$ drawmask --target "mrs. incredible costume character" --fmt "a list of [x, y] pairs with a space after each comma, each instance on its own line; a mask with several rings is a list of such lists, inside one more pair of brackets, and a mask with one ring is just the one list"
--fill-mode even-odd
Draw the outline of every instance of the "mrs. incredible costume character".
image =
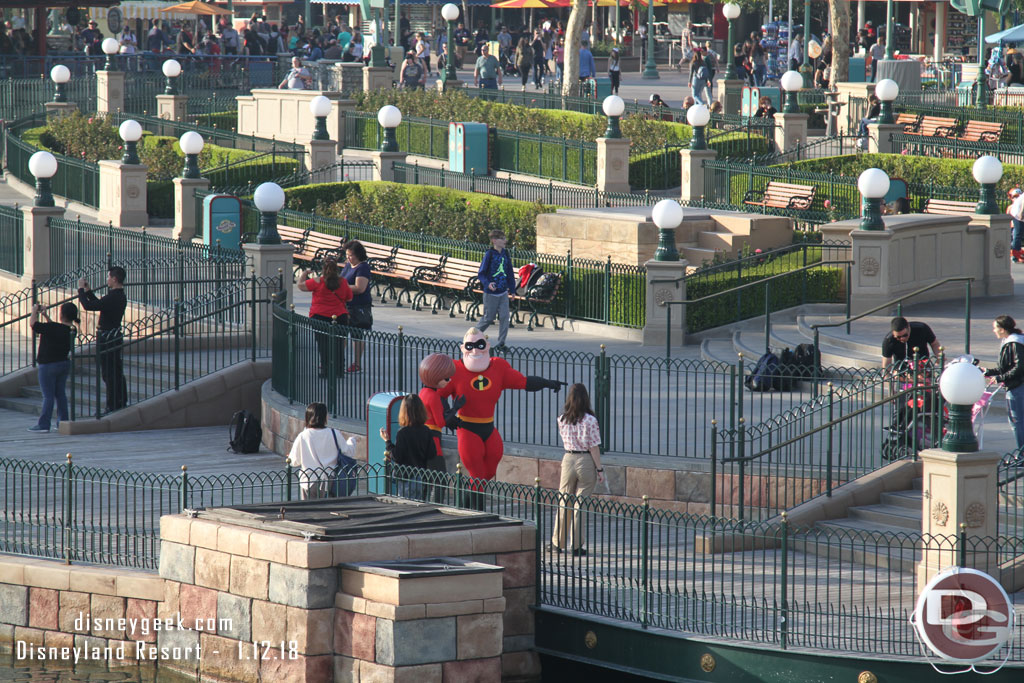
[[456, 396], [466, 399], [457, 414], [458, 422], [457, 435], [459, 456], [468, 474], [474, 478], [488, 480], [493, 479], [503, 454], [503, 442], [494, 424], [495, 407], [503, 389], [517, 389], [533, 392], [546, 388], [556, 391], [567, 383], [535, 376], [525, 376], [517, 371], [504, 359], [490, 357], [490, 345], [485, 335], [475, 328], [471, 328], [463, 338], [463, 359], [454, 361], [455, 372], [448, 384], [438, 392], [441, 397]]

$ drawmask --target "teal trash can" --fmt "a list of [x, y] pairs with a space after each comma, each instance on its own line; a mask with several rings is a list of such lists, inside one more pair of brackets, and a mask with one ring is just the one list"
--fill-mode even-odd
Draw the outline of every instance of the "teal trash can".
[[956, 87], [956, 95], [957, 105], [962, 107], [967, 106], [972, 106], [974, 99], [973, 91], [974, 89], [974, 80], [970, 81], [961, 81]]
[[867, 82], [867, 76], [866, 59], [863, 57], [850, 57], [848, 61], [849, 77], [849, 82]]
[[600, 104], [604, 99], [612, 94], [611, 87], [611, 80], [607, 77], [594, 77], [595, 85], [595, 90], [594, 94], [595, 98]]
[[386, 444], [379, 434], [381, 428], [386, 426], [389, 437], [393, 442], [399, 429], [398, 418], [401, 401], [408, 394], [401, 392], [382, 392], [373, 395], [368, 402], [367, 411], [367, 463], [369, 467], [368, 492], [372, 494], [386, 494], [387, 490], [385, 479], [385, 456]]
[[[782, 93], [780, 87], [760, 87], [758, 90], [758, 103], [761, 97], [770, 97], [773, 105], [778, 111], [782, 111]], [[756, 110], [756, 104], [755, 106], [755, 112]]]
[[215, 246], [219, 243], [222, 248], [234, 250], [240, 249], [241, 239], [241, 202], [236, 196], [223, 194], [213, 194], [204, 198], [203, 203], [202, 239], [207, 246]]
[[482, 123], [452, 122], [449, 127], [449, 168], [454, 172], [484, 175], [488, 174], [488, 130], [487, 125]]

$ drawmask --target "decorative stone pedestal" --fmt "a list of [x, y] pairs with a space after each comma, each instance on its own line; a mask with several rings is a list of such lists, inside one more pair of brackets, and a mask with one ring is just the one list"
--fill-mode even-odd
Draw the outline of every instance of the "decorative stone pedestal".
[[[335, 165], [338, 160], [337, 152], [339, 147], [336, 142], [332, 140], [311, 140], [306, 143], [306, 158], [307, 170], [313, 172]], [[309, 181], [312, 183], [329, 182], [314, 175], [314, 178]]]
[[393, 163], [404, 163], [408, 155], [404, 152], [384, 152], [379, 150], [370, 153], [374, 163], [373, 180], [393, 182], [395, 177]]
[[808, 120], [810, 115], [801, 113], [789, 114], [779, 112], [775, 116], [775, 143], [780, 152], [788, 151], [798, 144], [807, 142]]
[[70, 102], [46, 102], [44, 106], [47, 116], [59, 116], [69, 114], [78, 109], [77, 104]]
[[620, 193], [629, 193], [631, 189], [629, 178], [629, 152], [631, 141], [625, 138], [602, 138], [596, 139], [597, 149], [597, 187], [600, 191]]
[[162, 94], [156, 96], [157, 104], [157, 116], [162, 119], [176, 121], [186, 121], [188, 96], [186, 95], [170, 95]]
[[[994, 545], [978, 541], [987, 537], [993, 539], [997, 537], [998, 476], [997, 467], [1001, 460], [1000, 453], [988, 451], [969, 453], [956, 453], [934, 448], [924, 450], [919, 454], [923, 464], [923, 489], [922, 526], [923, 542], [922, 557], [917, 570], [917, 589], [919, 593], [937, 572], [945, 568], [959, 565], [985, 571], [999, 580], [1000, 572]], [[962, 524], [966, 526], [967, 550], [961, 553], [959, 538]]]
[[721, 103], [725, 114], [741, 114], [741, 109], [742, 91], [745, 81], [733, 79], [721, 79], [719, 82], [719, 95], [718, 99]]
[[868, 135], [868, 152], [874, 154], [893, 154], [895, 147], [891, 140], [891, 134], [901, 133], [903, 129], [901, 125], [891, 124], [870, 123], [867, 125]]
[[34, 282], [43, 282], [51, 277], [50, 268], [50, 232], [48, 222], [50, 218], [64, 218], [65, 212], [64, 207], [39, 207], [30, 205], [21, 207], [24, 219], [23, 231], [24, 235], [23, 251], [24, 255], [22, 282], [27, 286]]
[[107, 113], [112, 114], [124, 111], [125, 83], [126, 72], [120, 71], [112, 71], [100, 70], [96, 72], [97, 86], [97, 112], [101, 114]]
[[439, 79], [436, 82], [436, 86], [439, 92], [446, 92], [459, 90], [464, 87], [464, 83], [457, 79], [449, 82]]
[[142, 227], [148, 225], [147, 196], [147, 166], [140, 164], [127, 164], [117, 161], [104, 160], [99, 162], [99, 213], [98, 217], [101, 222], [110, 222], [116, 227]]
[[705, 161], [717, 159], [717, 153], [713, 150], [693, 150], [685, 148], [680, 151], [681, 159], [681, 201], [693, 201], [701, 199], [705, 194], [705, 171], [703, 165]]
[[198, 201], [195, 195], [195, 191], [205, 191], [209, 189], [209, 181], [204, 178], [193, 179], [181, 178], [174, 178], [172, 182], [174, 186], [174, 213], [175, 221], [173, 237], [180, 240], [189, 241], [193, 239], [201, 227], [197, 220], [197, 207]]
[[[686, 271], [687, 261], [683, 259], [678, 261], [662, 261], [650, 260], [645, 263], [647, 280], [646, 293], [646, 309], [647, 313], [642, 342], [643, 346], [664, 346], [668, 334], [672, 346], [683, 345], [686, 337], [682, 333], [682, 321], [685, 317], [685, 307], [678, 305], [671, 306], [671, 329], [669, 323], [666, 303], [672, 301], [682, 301], [686, 299], [686, 284], [682, 279]], [[661, 280], [675, 280], [679, 278], [679, 282], [655, 282]]]
[[363, 68], [363, 87], [365, 92], [387, 91], [392, 89], [392, 82], [395, 76], [394, 72], [389, 67], [374, 67], [368, 66]]
[[970, 217], [969, 233], [984, 228], [983, 262], [985, 287], [985, 297], [1012, 296], [1014, 289], [1010, 270], [1011, 220], [1007, 213], [989, 215], [975, 214]]
[[[242, 249], [251, 260], [252, 268], [250, 275], [254, 275], [258, 278], [276, 278], [280, 276], [284, 277], [285, 306], [290, 307], [293, 301], [291, 282], [293, 273], [293, 257], [294, 247], [290, 244], [269, 245], [254, 243], [242, 244]], [[257, 318], [254, 322], [258, 344], [269, 345], [272, 339], [273, 317], [269, 307], [259, 305], [254, 312]]]

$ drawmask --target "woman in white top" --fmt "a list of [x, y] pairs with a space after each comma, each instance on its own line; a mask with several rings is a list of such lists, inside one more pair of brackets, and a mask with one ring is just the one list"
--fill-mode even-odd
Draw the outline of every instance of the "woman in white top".
[[417, 40], [415, 48], [416, 58], [422, 65], [427, 76], [431, 74], [430, 57], [430, 45], [423, 32], [417, 33]]
[[305, 428], [296, 438], [292, 445], [288, 458], [291, 465], [300, 469], [299, 479], [303, 499], [325, 498], [329, 496], [330, 486], [339, 457], [340, 452], [352, 458], [355, 452], [356, 437], [346, 439], [333, 428], [327, 427], [327, 408], [325, 404], [315, 402], [308, 404], [305, 415]]
[[562, 461], [559, 490], [562, 495], [553, 534], [551, 550], [560, 553], [569, 549], [570, 542], [573, 556], [585, 556], [585, 517], [581, 509], [580, 498], [591, 495], [599, 481], [604, 481], [604, 471], [601, 464], [600, 449], [601, 438], [598, 422], [591, 408], [589, 395], [584, 385], [577, 382], [569, 388], [562, 414], [558, 417], [558, 426], [565, 450]]

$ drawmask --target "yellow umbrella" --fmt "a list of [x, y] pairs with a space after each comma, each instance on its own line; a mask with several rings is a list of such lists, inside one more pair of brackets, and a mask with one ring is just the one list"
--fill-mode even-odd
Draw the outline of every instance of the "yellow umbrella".
[[230, 15], [232, 12], [214, 5], [195, 0], [160, 9], [161, 12], [171, 12], [200, 15]]
[[570, 0], [504, 0], [490, 5], [492, 8], [503, 9], [520, 9], [569, 7], [571, 3]]

